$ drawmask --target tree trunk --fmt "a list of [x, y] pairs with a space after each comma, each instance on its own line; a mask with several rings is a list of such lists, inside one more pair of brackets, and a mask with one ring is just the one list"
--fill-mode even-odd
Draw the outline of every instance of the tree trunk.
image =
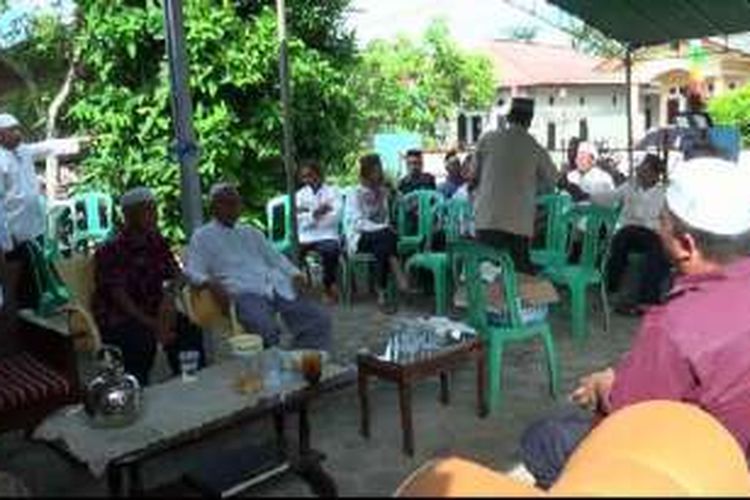
[[[73, 59], [60, 89], [48, 108], [47, 116], [46, 137], [49, 139], [56, 137], [57, 133], [57, 120], [61, 109], [71, 92], [76, 73], [76, 61]], [[46, 191], [47, 199], [55, 199], [59, 182], [59, 158], [54, 155], [46, 157], [45, 173]]]

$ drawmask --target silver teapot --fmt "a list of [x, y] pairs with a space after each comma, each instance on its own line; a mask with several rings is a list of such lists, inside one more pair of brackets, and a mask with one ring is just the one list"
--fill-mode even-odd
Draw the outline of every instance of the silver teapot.
[[84, 401], [84, 409], [94, 427], [123, 427], [131, 424], [136, 421], [142, 410], [142, 389], [137, 379], [132, 375], [125, 373], [122, 353], [120, 349], [114, 346], [106, 345], [97, 352], [96, 359], [99, 369], [99, 373], [87, 386]]

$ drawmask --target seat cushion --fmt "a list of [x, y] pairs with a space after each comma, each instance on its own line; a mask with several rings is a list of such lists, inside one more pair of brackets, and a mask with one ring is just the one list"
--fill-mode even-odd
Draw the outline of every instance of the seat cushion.
[[3, 382], [0, 386], [0, 413], [28, 407], [54, 399], [61, 399], [72, 396], [73, 390], [69, 381], [56, 371], [26, 353], [16, 355], [0, 360], [0, 378]]

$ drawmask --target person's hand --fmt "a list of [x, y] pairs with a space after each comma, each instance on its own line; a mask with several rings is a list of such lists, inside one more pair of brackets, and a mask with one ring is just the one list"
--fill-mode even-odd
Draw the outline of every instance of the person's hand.
[[614, 381], [615, 376], [613, 368], [609, 368], [593, 373], [580, 379], [578, 388], [571, 393], [570, 400], [580, 406], [590, 410], [594, 410], [599, 407], [601, 402], [607, 395]]
[[329, 204], [325, 203], [320, 206], [314, 210], [313, 215], [314, 220], [318, 220], [328, 213], [332, 210], [332, 208]]
[[228, 293], [221, 284], [211, 281], [207, 285], [213, 296], [213, 298], [216, 302], [221, 311], [226, 314], [229, 310], [231, 305], [231, 299]]

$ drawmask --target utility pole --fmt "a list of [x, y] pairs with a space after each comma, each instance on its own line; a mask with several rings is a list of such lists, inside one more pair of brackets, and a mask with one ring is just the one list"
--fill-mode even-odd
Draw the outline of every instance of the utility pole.
[[188, 67], [182, 11], [182, 0], [164, 0], [165, 24], [171, 93], [172, 115], [175, 136], [173, 152], [181, 167], [181, 205], [184, 228], [188, 238], [202, 223], [202, 211], [200, 179], [197, 168], [200, 152], [196, 140], [192, 121], [193, 109], [190, 91], [188, 84]]
[[291, 119], [291, 104], [290, 77], [288, 59], [288, 47], [286, 25], [285, 0], [277, 0], [276, 5], [277, 9], [279, 48], [279, 71], [282, 107], [283, 135], [283, 158], [286, 177], [287, 194], [290, 201], [289, 205], [291, 213], [291, 257], [294, 262], [298, 263], [299, 251], [296, 205], [296, 168], [294, 156], [293, 129]]

